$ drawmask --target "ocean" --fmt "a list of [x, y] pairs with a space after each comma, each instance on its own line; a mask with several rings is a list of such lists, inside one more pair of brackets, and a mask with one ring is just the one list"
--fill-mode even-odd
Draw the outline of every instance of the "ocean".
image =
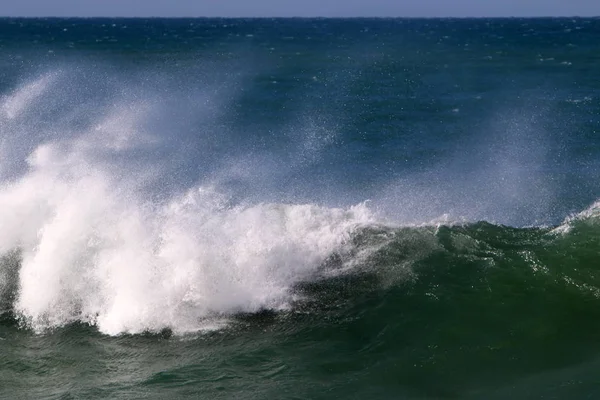
[[37, 19], [4, 18], [0, 20], [0, 399], [600, 399], [600, 18], [474, 19]]

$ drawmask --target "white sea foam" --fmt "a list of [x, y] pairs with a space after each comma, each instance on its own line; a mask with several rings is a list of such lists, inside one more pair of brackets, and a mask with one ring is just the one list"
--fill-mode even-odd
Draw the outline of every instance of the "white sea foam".
[[575, 222], [580, 221], [588, 221], [594, 223], [598, 223], [600, 220], [600, 199], [586, 209], [578, 213], [569, 216], [557, 227], [550, 232], [557, 234], [565, 234], [569, 233], [572, 229]]
[[[0, 255], [20, 248], [21, 265], [18, 278], [19, 288], [13, 309], [31, 328], [40, 331], [78, 321], [94, 324], [105, 334], [134, 333], [170, 328], [177, 332], [201, 330], [236, 312], [251, 312], [266, 308], [279, 309], [287, 307], [292, 297], [290, 289], [298, 282], [311, 278], [331, 253], [340, 249], [354, 229], [374, 219], [365, 204], [347, 208], [329, 208], [308, 204], [303, 205], [268, 203], [233, 203], [216, 187], [205, 184], [189, 185], [187, 189], [164, 194], [157, 201], [144, 187], [148, 174], [154, 174], [153, 181], [169, 179], [143, 163], [114, 162], [116, 156], [156, 139], [138, 123], [153, 109], [146, 102], [111, 108], [86, 130], [63, 137], [56, 134], [62, 126], [52, 126], [37, 143], [22, 167], [0, 182]], [[59, 89], [47, 77], [24, 86], [3, 99], [4, 119], [18, 120], [46, 92]], [[11, 135], [11, 124], [3, 124], [2, 136]], [[10, 145], [4, 148], [5, 158], [12, 155]]]

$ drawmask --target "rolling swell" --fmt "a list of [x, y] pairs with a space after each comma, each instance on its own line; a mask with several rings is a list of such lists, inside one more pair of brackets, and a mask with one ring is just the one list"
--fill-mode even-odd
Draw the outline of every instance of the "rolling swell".
[[[595, 207], [593, 207], [567, 220], [558, 228], [515, 228], [483, 222], [468, 224], [395, 227], [378, 224], [364, 224], [348, 236], [345, 244], [329, 254], [310, 276], [289, 285], [289, 307], [274, 309], [263, 304], [260, 311], [240, 312], [233, 309], [212, 317], [212, 328], [201, 335], [204, 345], [221, 352], [214, 362], [209, 354], [199, 365], [194, 359], [196, 339], [188, 341], [189, 333], [174, 341], [183, 349], [164, 349], [160, 366], [139, 366], [141, 382], [130, 388], [138, 393], [151, 393], [154, 387], [176, 387], [201, 373], [207, 388], [218, 390], [223, 382], [235, 381], [244, 360], [262, 359], [261, 370], [251, 369], [246, 373], [259, 374], [274, 383], [272, 388], [256, 387], [262, 395], [268, 396], [286, 388], [287, 380], [296, 371], [303, 370], [308, 383], [313, 375], [325, 376], [337, 391], [350, 395], [357, 390], [375, 397], [400, 387], [406, 397], [432, 396], [436, 397], [501, 398], [511, 393], [575, 393], [560, 386], [565, 382], [580, 379], [587, 369], [578, 370], [577, 366], [597, 363], [595, 356], [600, 349], [595, 337], [600, 325], [599, 281], [594, 266], [598, 258], [600, 228]], [[134, 366], [139, 355], [134, 349], [146, 340], [152, 349], [171, 335], [169, 326], [156, 325], [144, 335], [121, 335], [118, 343], [105, 343], [131, 353]], [[59, 348], [75, 338], [103, 342], [107, 341], [80, 321], [38, 339]], [[2, 336], [15, 335], [20, 326], [18, 314], [9, 312], [2, 315]], [[519, 380], [523, 376], [538, 376], [504, 389], [504, 382]], [[17, 261], [17, 253], [2, 262], [4, 267]], [[371, 389], [360, 388], [365, 378], [374, 383]], [[210, 326], [211, 318], [205, 319], [197, 327]], [[296, 348], [304, 349], [300, 358]], [[228, 364], [238, 366], [229, 371]], [[431, 387], [431, 378], [438, 383]]]
[[[597, 204], [589, 209], [567, 220], [558, 227], [515, 228], [486, 222], [398, 227], [355, 221], [341, 234], [344, 238], [322, 255], [322, 261], [313, 261], [316, 267], [306, 275], [300, 274], [279, 290], [289, 293], [292, 308], [286, 311], [278, 305], [272, 308], [266, 303], [257, 305], [259, 321], [271, 309], [287, 312], [309, 311], [318, 313], [329, 310], [332, 305], [353, 306], [355, 301], [362, 296], [379, 296], [391, 292], [421, 303], [438, 304], [476, 318], [488, 316], [493, 320], [499, 315], [509, 316], [512, 312], [527, 310], [523, 317], [529, 319], [541, 312], [556, 313], [553, 303], [558, 305], [564, 302], [564, 296], [574, 297], [568, 303], [574, 307], [598, 300], [599, 290], [594, 265], [598, 257], [600, 225], [597, 214]], [[14, 304], [19, 294], [19, 271], [22, 267], [22, 251], [13, 251], [2, 257], [1, 296], [4, 313], [15, 313]], [[276, 217], [288, 218], [299, 208], [310, 215], [312, 225], [331, 216], [330, 211], [298, 206], [273, 206], [265, 206], [277, 210]], [[213, 314], [223, 316], [243, 316], [235, 306]], [[143, 326], [140, 330], [159, 331], [172, 325]], [[91, 323], [76, 312], [72, 318]], [[293, 250], [286, 244], [285, 252]], [[209, 311], [204, 317], [211, 317]]]
[[[358, 267], [348, 274], [306, 283], [298, 289], [310, 299], [298, 307], [298, 311], [308, 311], [308, 328], [310, 338], [336, 338], [355, 367], [381, 388], [408, 388], [405, 397], [420, 396], [475, 398], [501, 398], [526, 392], [530, 396], [558, 395], [573, 396], [589, 393], [590, 387], [578, 383], [590, 380], [587, 363], [597, 363], [600, 302], [597, 268], [600, 226], [591, 209], [568, 221], [568, 233], [549, 228], [514, 228], [486, 223], [410, 228], [367, 228], [352, 238], [357, 250], [374, 245], [376, 250], [360, 260]], [[502, 388], [506, 381], [518, 382], [522, 376], [537, 376], [516, 385]], [[347, 371], [348, 365], [343, 358], [330, 368]], [[376, 397], [380, 395], [376, 390], [368, 393]]]

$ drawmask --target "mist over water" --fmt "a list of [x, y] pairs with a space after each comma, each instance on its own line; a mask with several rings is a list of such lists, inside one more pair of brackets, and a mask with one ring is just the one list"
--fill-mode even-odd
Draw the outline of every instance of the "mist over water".
[[480, 134], [472, 134], [452, 146], [444, 157], [433, 159], [431, 164], [423, 166], [392, 183], [384, 190], [384, 207], [391, 207], [392, 212], [413, 223], [430, 220], [443, 215], [451, 220], [494, 222], [514, 226], [527, 226], [559, 223], [564, 216], [564, 209], [556, 209], [566, 182], [555, 171], [560, 162], [561, 140], [546, 133], [543, 122], [545, 113], [526, 109], [518, 111], [510, 109], [486, 116], [486, 121], [478, 127]]
[[[143, 92], [140, 97], [110, 93], [104, 101], [78, 100], [82, 95], [69, 85], [70, 70], [52, 72], [17, 88], [3, 99], [4, 159], [8, 159], [0, 197], [3, 225], [0, 240], [0, 254], [19, 251], [21, 264], [15, 310], [29, 327], [40, 330], [79, 321], [95, 324], [104, 333], [138, 332], [170, 328], [177, 332], [202, 329], [204, 319], [240, 312], [285, 308], [291, 299], [288, 291], [293, 284], [310, 277], [331, 253], [341, 248], [351, 231], [373, 219], [365, 205], [346, 208], [326, 208], [316, 205], [264, 203], [244, 197], [244, 190], [254, 183], [251, 159], [247, 165], [231, 166], [242, 161], [224, 150], [217, 155], [211, 154], [221, 139], [218, 132], [198, 132], [201, 147], [196, 152], [198, 166], [210, 161], [224, 166], [208, 168], [200, 174], [171, 177], [187, 165], [175, 158], [186, 150], [173, 143], [187, 121], [168, 121], [162, 102]], [[310, 158], [319, 151], [319, 139], [307, 134], [307, 141], [297, 144]], [[236, 194], [227, 182], [235, 179], [245, 180]], [[211, 101], [210, 96], [200, 97], [200, 108]], [[60, 109], [51, 120], [42, 120], [47, 113]], [[203, 121], [210, 127], [212, 113]]]

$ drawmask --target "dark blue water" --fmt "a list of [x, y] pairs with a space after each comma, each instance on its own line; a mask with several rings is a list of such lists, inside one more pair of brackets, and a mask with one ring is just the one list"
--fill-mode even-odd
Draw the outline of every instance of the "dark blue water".
[[599, 279], [600, 117], [600, 19], [350, 19], [0, 19], [0, 397], [5, 398], [504, 398], [595, 398], [598, 394], [600, 283]]

